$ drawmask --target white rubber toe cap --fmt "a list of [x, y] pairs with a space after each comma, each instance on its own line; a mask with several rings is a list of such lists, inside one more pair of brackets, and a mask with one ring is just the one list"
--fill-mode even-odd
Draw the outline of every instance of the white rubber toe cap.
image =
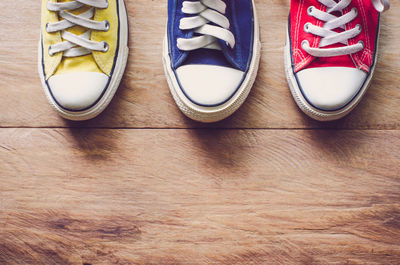
[[208, 106], [213, 105], [220, 105], [229, 99], [237, 89], [243, 78], [244, 72], [232, 68], [212, 65], [187, 65], [179, 67], [176, 71], [177, 77], [186, 96], [196, 104]]
[[101, 96], [108, 82], [109, 77], [105, 74], [93, 72], [78, 72], [74, 73], [60, 74], [49, 78], [48, 83], [53, 96], [60, 106], [66, 109], [74, 111], [78, 111], [86, 109], [93, 105]]
[[302, 70], [297, 73], [297, 77], [305, 97], [306, 97], [310, 104], [317, 108], [328, 111], [340, 109], [348, 104], [361, 89], [367, 77], [367, 73], [359, 69], [343, 67], [325, 67], [323, 68], [313, 68]]

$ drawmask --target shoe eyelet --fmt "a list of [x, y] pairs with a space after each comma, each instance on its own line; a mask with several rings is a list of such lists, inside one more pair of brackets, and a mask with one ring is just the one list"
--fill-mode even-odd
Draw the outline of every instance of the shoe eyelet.
[[358, 41], [358, 43], [362, 45], [362, 51], [365, 47], [364, 43], [362, 40]]
[[105, 27], [104, 31], [106, 32], [110, 30], [110, 22], [107, 20], [105, 20], [104, 23], [105, 23]]
[[108, 43], [104, 41], [103, 44], [104, 46], [102, 52], [105, 53], [109, 50], [109, 44]]
[[304, 32], [309, 33], [309, 28], [312, 24], [309, 22], [305, 24], [304, 27]]
[[45, 26], [45, 29], [47, 33], [49, 33], [48, 28], [50, 23], [48, 21]]
[[362, 28], [361, 24], [357, 24], [356, 27], [360, 33], [362, 32]]
[[109, 1], [107, 0], [106, 2], [107, 4], [105, 8], [107, 9], [109, 6]]
[[355, 12], [355, 15], [358, 16], [358, 10], [355, 6], [354, 8], [353, 6], [352, 11]]
[[52, 57], [56, 54], [51, 51], [52, 48], [52, 45], [51, 44], [48, 48], [48, 53], [50, 57]]
[[310, 6], [309, 8], [308, 6], [307, 13], [309, 16], [312, 16], [312, 13], [315, 7], [314, 6]]
[[303, 40], [301, 43], [301, 46], [304, 51], [304, 48], [306, 45], [309, 46], [309, 42], [307, 40]]

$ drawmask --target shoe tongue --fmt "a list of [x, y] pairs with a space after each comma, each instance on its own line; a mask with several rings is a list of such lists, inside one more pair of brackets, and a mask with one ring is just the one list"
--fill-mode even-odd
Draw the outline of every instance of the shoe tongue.
[[[88, 29], [85, 28], [80, 26], [75, 26], [65, 30], [76, 35], [80, 35], [86, 32]], [[84, 5], [76, 10], [66, 11], [75, 15], [79, 15], [86, 12], [91, 9], [91, 7]], [[70, 2], [74, 0], [72, 0], [59, 0], [59, 2]], [[60, 20], [64, 20], [63, 18], [59, 17]]]
[[[63, 74], [77, 71], [82, 72], [97, 72], [102, 73], [102, 72], [95, 61], [93, 55], [89, 54], [84, 56], [78, 57], [63, 57], [63, 58], [54, 75]], [[86, 32], [89, 29], [79, 26], [75, 26], [67, 29], [67, 31], [76, 35], [80, 35]], [[76, 10], [66, 11], [76, 15], [78, 15], [88, 11], [91, 7], [84, 5]], [[59, 0], [59, 2], [70, 2], [74, 0]], [[60, 20], [63, 20], [63, 18], [59, 17]], [[62, 41], [66, 41], [63, 38]]]
[[223, 52], [220, 50], [202, 48], [197, 50], [191, 51], [187, 53], [187, 57], [184, 62], [183, 64], [186, 65], [198, 64], [209, 65], [215, 65], [219, 66], [232, 67], [231, 65], [225, 57]]
[[[222, 41], [217, 41], [208, 47], [195, 50], [184, 53], [185, 58], [182, 64], [183, 65], [201, 64], [212, 65], [223, 66], [228, 67], [232, 67], [231, 63], [227, 59], [225, 55], [225, 48], [226, 44]], [[195, 36], [195, 33], [191, 32], [185, 37], [190, 38]]]
[[[352, 58], [351, 55], [341, 55], [343, 56], [327, 57], [317, 57], [310, 63], [309, 68], [328, 67], [349, 67], [354, 68], [356, 67]], [[322, 49], [327, 48], [325, 49], [334, 48], [345, 47], [346, 45], [342, 43], [335, 43], [337, 44], [330, 45], [323, 48]], [[332, 31], [334, 31], [340, 33], [344, 31], [345, 30], [341, 28], [337, 28]], [[342, 13], [338, 11], [336, 12], [331, 13], [337, 17], [342, 15]]]
[[204, 48], [192, 51], [186, 53], [187, 56], [183, 64], [185, 65], [194, 64], [203, 64], [221, 66], [240, 69], [235, 62], [233, 50], [223, 40], [219, 40], [210, 47], [214, 48]]
[[187, 65], [192, 64], [204, 64], [222, 66], [239, 69], [239, 68], [235, 61], [234, 54], [233, 50], [222, 40], [218, 40], [213, 46], [219, 49], [211, 48], [204, 48], [192, 51], [186, 53], [187, 56], [183, 64]]
[[[345, 67], [356, 68], [356, 67], [352, 58], [351, 55], [341, 55], [343, 56], [325, 57], [315, 57], [308, 67], [310, 68], [327, 67]], [[342, 43], [339, 43], [325, 47], [323, 48], [336, 48], [346, 46]]]

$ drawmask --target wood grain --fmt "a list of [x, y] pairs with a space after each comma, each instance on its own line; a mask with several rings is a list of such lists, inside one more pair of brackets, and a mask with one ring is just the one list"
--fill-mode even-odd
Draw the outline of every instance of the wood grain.
[[[0, 127], [108, 127], [119, 128], [123, 127], [136, 128], [193, 128], [204, 127], [185, 118], [176, 107], [169, 92], [162, 68], [161, 50], [166, 18], [166, 1], [156, 1], [140, 0], [126, 1], [129, 15], [130, 31], [130, 54], [127, 70], [121, 86], [109, 109], [99, 118], [87, 123], [67, 123], [54, 112], [45, 99], [37, 72], [37, 43], [39, 39], [40, 1], [13, 0], [0, 2], [0, 41], [0, 93], [5, 96], [0, 97]], [[261, 23], [262, 59], [258, 78], [249, 99], [236, 115], [224, 122], [210, 126], [230, 128], [329, 128], [372, 129], [398, 129], [400, 125], [399, 91], [400, 85], [400, 62], [399, 58], [400, 30], [400, 3], [392, 0], [392, 7], [390, 11], [382, 15], [381, 44], [376, 76], [366, 97], [358, 108], [348, 118], [335, 123], [323, 124], [312, 121], [303, 115], [292, 100], [285, 78], [283, 68], [283, 47], [285, 43], [285, 30], [289, 7], [289, 1], [277, 0], [256, 0], [257, 8]]]
[[139, 130], [65, 129], [0, 129], [0, 264], [185, 264], [189, 263], [250, 264], [400, 264], [400, 131], [264, 130]]
[[166, 18], [166, 1], [127, 0], [130, 26], [130, 55], [126, 73], [117, 95], [105, 113], [93, 121], [78, 123], [63, 121], [49, 106], [42, 91], [36, 68], [40, 13], [40, 1], [0, 1], [0, 204], [0, 264], [281, 264], [400, 264], [400, 63], [399, 58], [400, 30], [400, 2], [392, 0], [392, 9], [382, 16], [380, 55], [374, 80], [364, 100], [350, 116], [340, 121], [324, 124], [311, 121], [300, 112], [291, 97], [283, 72], [283, 51], [289, 0], [256, 0], [261, 25], [262, 45], [262, 59], [258, 78], [248, 101], [234, 116], [223, 122], [211, 125], [202, 125], [186, 119], [177, 108], [170, 95], [162, 68], [161, 48]]

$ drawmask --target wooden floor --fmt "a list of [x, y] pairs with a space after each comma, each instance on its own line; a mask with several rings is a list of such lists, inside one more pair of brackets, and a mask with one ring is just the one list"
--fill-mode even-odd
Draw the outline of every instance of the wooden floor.
[[323, 124], [310, 120], [300, 112], [291, 97], [283, 72], [283, 48], [285, 41], [285, 24], [289, 9], [289, 0], [256, 0], [261, 23], [262, 43], [262, 59], [258, 79], [246, 104], [232, 117], [221, 123], [204, 125], [190, 121], [179, 112], [170, 95], [162, 68], [161, 49], [166, 17], [166, 1], [133, 0], [126, 1], [130, 18], [130, 58], [123, 82], [110, 107], [100, 117], [88, 122], [76, 123], [64, 121], [52, 110], [45, 98], [37, 72], [37, 49], [40, 15], [40, 1], [2, 0], [0, 7], [0, 264], [207, 264], [400, 264], [400, 2], [392, 0], [392, 9], [382, 16], [380, 52], [375, 78], [364, 100], [352, 114], [341, 121]]

